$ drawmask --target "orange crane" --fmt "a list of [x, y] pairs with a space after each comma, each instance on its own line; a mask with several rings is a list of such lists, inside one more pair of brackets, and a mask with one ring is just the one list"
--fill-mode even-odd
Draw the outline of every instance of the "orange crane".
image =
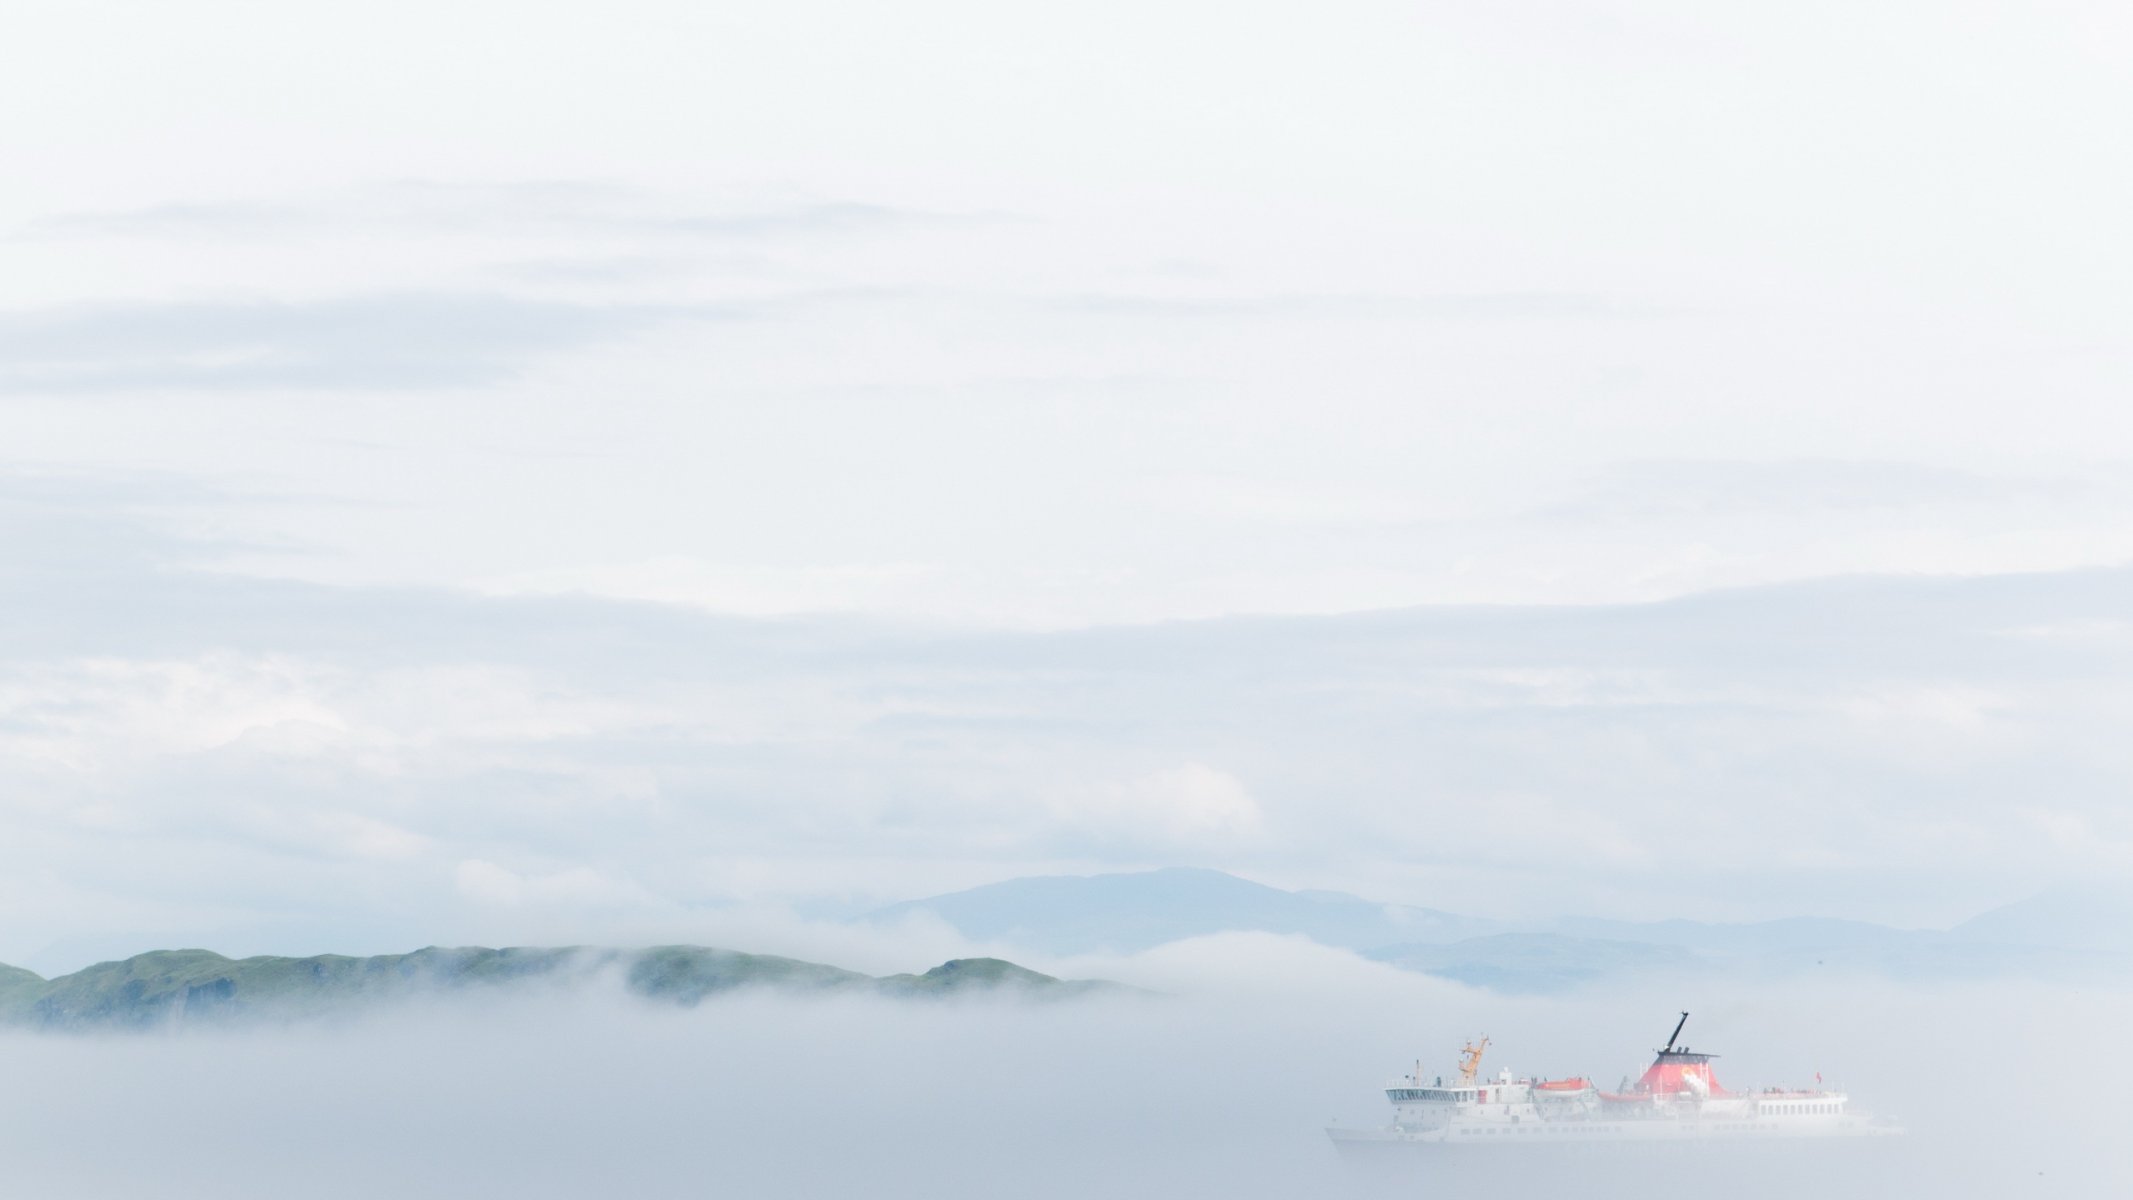
[[1478, 1068], [1485, 1050], [1490, 1040], [1485, 1036], [1477, 1043], [1470, 1041], [1462, 1047], [1459, 1067], [1460, 1081], [1462, 1085], [1472, 1085], [1477, 1077]]

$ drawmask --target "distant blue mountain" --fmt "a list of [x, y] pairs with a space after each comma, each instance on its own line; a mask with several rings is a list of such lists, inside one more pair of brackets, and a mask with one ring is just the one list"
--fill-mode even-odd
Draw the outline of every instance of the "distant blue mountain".
[[886, 907], [859, 918], [870, 923], [890, 922], [929, 912], [974, 941], [1008, 944], [1053, 954], [1104, 952], [1128, 953], [1195, 936], [1240, 930], [1302, 935], [1329, 946], [1359, 950], [1396, 943], [1453, 941], [1500, 931], [1502, 923], [1406, 906], [1379, 904], [1338, 892], [1281, 890], [1209, 869], [1169, 868], [1145, 872], [1021, 878]]
[[1365, 956], [1407, 969], [1506, 993], [1554, 993], [1604, 979], [1636, 975], [1691, 972], [1710, 968], [1709, 962], [1697, 953], [1678, 945], [1574, 937], [1548, 932], [1516, 932], [1490, 935], [1449, 944], [1408, 944], [1371, 951]]
[[1790, 951], [1838, 948], [1881, 949], [1908, 943], [1922, 932], [1901, 930], [1866, 922], [1823, 918], [1790, 918], [1754, 923], [1708, 923], [1677, 919], [1653, 922], [1632, 922], [1582, 917], [1565, 917], [1549, 923], [1554, 930], [1574, 936], [1633, 940], [1640, 942], [1703, 949]]
[[1338, 892], [1281, 890], [1213, 870], [1173, 868], [1145, 872], [1021, 878], [882, 908], [859, 919], [888, 923], [926, 912], [975, 941], [1049, 954], [1130, 953], [1186, 938], [1239, 930], [1299, 935], [1400, 967], [1506, 992], [1550, 992], [1603, 980], [1668, 971], [1784, 976], [1821, 972], [1871, 973], [1906, 979], [2045, 978], [2063, 980], [2122, 977], [2133, 972], [2133, 899], [2122, 893], [2061, 890], [1987, 913], [1952, 930], [1903, 930], [1857, 921], [1805, 917], [1734, 925], [1688, 921], [1631, 922], [1579, 917], [1516, 924], [1373, 901]]
[[2061, 950], [2133, 955], [2133, 888], [2092, 885], [2065, 885], [1987, 912], [1957, 926], [1951, 933], [1966, 942], [2007, 946], [2049, 947]]
[[1939, 931], [1901, 930], [1865, 922], [1822, 918], [1790, 918], [1754, 923], [1705, 923], [1678, 919], [1654, 922], [1629, 922], [1569, 916], [1550, 923], [1549, 929], [1572, 937], [1686, 950], [1713, 969], [1784, 973], [1825, 967], [1866, 968], [1895, 974], [1904, 964], [1921, 965], [1926, 949], [1949, 940]]
[[2078, 950], [2018, 937], [1996, 940], [1968, 935], [1963, 930], [1902, 930], [1864, 922], [1818, 918], [1793, 918], [1757, 923], [1711, 924], [1678, 920], [1644, 923], [1567, 918], [1551, 923], [1554, 930], [1579, 937], [1678, 949], [1692, 954], [1710, 970], [1727, 973], [1785, 976], [1814, 972], [1869, 973], [1910, 980], [2013, 978], [2072, 980], [2110, 977], [2128, 970], [2125, 955]]

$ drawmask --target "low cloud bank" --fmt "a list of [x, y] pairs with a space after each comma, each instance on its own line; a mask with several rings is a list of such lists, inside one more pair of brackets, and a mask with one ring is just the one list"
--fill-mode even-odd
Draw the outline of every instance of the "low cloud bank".
[[[0, 1036], [10, 1083], [0, 1090], [0, 1191], [77, 1197], [210, 1193], [232, 1200], [380, 1195], [914, 1197], [1224, 1196], [1246, 1198], [1383, 1195], [1384, 1180], [1344, 1169], [1321, 1131], [1326, 1123], [1377, 1124], [1385, 1118], [1380, 1086], [1400, 1070], [1448, 1071], [1459, 1040], [1486, 1032], [1494, 1041], [1485, 1069], [1611, 1077], [1640, 1066], [1679, 1008], [1692, 1008], [1691, 1042], [1719, 1054], [1720, 1077], [1735, 1089], [1825, 1078], [1912, 1132], [1877, 1158], [1828, 1168], [1798, 1157], [1766, 1166], [1606, 1158], [1558, 1164], [1504, 1160], [1499, 1180], [1589, 1196], [1638, 1195], [1685, 1170], [1726, 1195], [1777, 1198], [1809, 1173], [1822, 1197], [1917, 1193], [1984, 1200], [2043, 1185], [2117, 1195], [2133, 1178], [2113, 1144], [2108, 1105], [2060, 1097], [2133, 1069], [2133, 1041], [2115, 1018], [2126, 998], [2113, 991], [1998, 985], [1924, 989], [1882, 984], [1609, 991], [1575, 998], [1499, 997], [1274, 938], [1243, 937], [1180, 945], [1137, 960], [1140, 978], [1195, 986], [1162, 1002], [896, 1004], [872, 998], [744, 993], [678, 1011], [583, 991], [401, 1008], [358, 1024], [148, 1038]], [[1430, 1163], [1415, 1163], [1409, 1188], [1448, 1178]]]

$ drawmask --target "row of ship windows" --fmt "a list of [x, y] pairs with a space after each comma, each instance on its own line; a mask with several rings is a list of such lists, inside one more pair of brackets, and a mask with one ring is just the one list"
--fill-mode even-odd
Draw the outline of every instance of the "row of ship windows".
[[[1460, 1136], [1503, 1135], [1538, 1133], [1588, 1133], [1613, 1134], [1621, 1132], [1620, 1127], [1600, 1126], [1561, 1125], [1549, 1127], [1469, 1128], [1457, 1130]], [[1776, 1125], [1728, 1123], [1716, 1125], [1711, 1128], [1728, 1131], [1754, 1129], [1774, 1132]]]
[[1816, 1104], [1800, 1104], [1777, 1106], [1765, 1106], [1764, 1111], [1779, 1115], [1810, 1115], [1833, 1114], [1840, 1112], [1840, 1106], [1835, 1103], [1818, 1103]]
[[1561, 1125], [1532, 1127], [1516, 1126], [1505, 1128], [1464, 1128], [1457, 1131], [1462, 1136], [1493, 1135], [1501, 1134], [1508, 1135], [1514, 1134], [1572, 1132], [1613, 1133], [1620, 1132], [1617, 1127], [1584, 1125]]

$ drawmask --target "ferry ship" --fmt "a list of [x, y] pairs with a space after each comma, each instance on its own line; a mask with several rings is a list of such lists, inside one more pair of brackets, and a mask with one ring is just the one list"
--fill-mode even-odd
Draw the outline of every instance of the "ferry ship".
[[1686, 1012], [1641, 1078], [1617, 1091], [1600, 1090], [1588, 1078], [1515, 1078], [1508, 1069], [1487, 1080], [1478, 1072], [1489, 1039], [1464, 1044], [1454, 1080], [1424, 1079], [1420, 1068], [1385, 1089], [1394, 1112], [1392, 1125], [1365, 1129], [1334, 1127], [1326, 1131], [1345, 1155], [1371, 1155], [1394, 1148], [1453, 1147], [1495, 1150], [1600, 1144], [1683, 1142], [1736, 1144], [1878, 1137], [1902, 1131], [1852, 1108], [1847, 1093], [1818, 1086], [1735, 1092], [1722, 1087], [1710, 1064], [1716, 1055], [1697, 1052], [1678, 1042], [1689, 1016]]

